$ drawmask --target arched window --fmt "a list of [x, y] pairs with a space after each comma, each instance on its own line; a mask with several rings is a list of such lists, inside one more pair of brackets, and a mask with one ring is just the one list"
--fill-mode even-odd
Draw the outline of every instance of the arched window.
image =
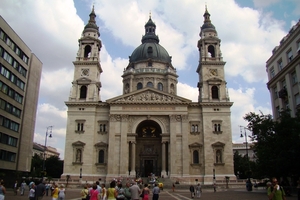
[[98, 157], [99, 155], [98, 159], [98, 163], [104, 163], [104, 150], [100, 150], [99, 153], [99, 154]]
[[195, 125], [195, 132], [198, 132], [198, 125]]
[[215, 57], [215, 49], [213, 45], [209, 45], [208, 47], [208, 51], [211, 57]]
[[80, 91], [80, 99], [85, 99], [87, 95], [87, 86], [81, 86]]
[[163, 90], [163, 84], [159, 82], [157, 86], [158, 90], [164, 91]]
[[149, 87], [153, 88], [153, 83], [152, 82], [148, 82], [147, 85], [147, 87]]
[[195, 126], [193, 124], [191, 127], [191, 132], [195, 132]]
[[195, 164], [199, 164], [199, 152], [196, 150], [194, 150], [193, 153], [193, 163]]
[[137, 85], [137, 90], [142, 89], [143, 88], [143, 84], [139, 82]]
[[92, 46], [89, 45], [85, 46], [84, 53], [84, 58], [89, 58], [91, 53], [91, 47]]
[[212, 86], [211, 91], [212, 95], [212, 99], [218, 99], [219, 98], [219, 94], [217, 93], [219, 93], [218, 88], [217, 86]]

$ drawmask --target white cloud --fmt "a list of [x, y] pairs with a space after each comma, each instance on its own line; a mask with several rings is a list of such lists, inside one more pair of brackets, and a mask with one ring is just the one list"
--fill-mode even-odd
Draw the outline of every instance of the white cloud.
[[282, 0], [262, 0], [264, 1], [260, 0], [253, 0], [255, 6], [260, 8], [263, 7], [267, 7], [273, 4], [275, 4], [281, 1]]

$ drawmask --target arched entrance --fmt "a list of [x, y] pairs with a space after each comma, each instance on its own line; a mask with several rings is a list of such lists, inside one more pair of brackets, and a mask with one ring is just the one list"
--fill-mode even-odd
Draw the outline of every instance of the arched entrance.
[[140, 123], [137, 127], [136, 134], [137, 132], [136, 145], [136, 170], [137, 176], [146, 177], [153, 173], [157, 176], [160, 176], [162, 168], [162, 156], [161, 151], [162, 153], [161, 136], [162, 130], [158, 123], [152, 120], [145, 120]]

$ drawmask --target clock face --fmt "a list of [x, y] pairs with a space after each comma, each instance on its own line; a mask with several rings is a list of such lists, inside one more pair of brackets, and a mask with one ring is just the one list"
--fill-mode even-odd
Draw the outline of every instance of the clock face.
[[81, 69], [81, 75], [84, 76], [89, 76], [89, 69]]

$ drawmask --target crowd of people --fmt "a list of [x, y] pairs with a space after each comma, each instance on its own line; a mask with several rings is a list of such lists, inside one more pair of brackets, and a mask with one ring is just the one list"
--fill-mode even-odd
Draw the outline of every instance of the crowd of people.
[[[111, 181], [108, 188], [106, 189], [104, 184], [99, 185], [99, 180], [92, 184], [87, 183], [80, 192], [82, 200], [138, 200], [142, 197], [142, 200], [150, 200], [148, 195], [152, 192], [151, 191], [148, 186], [148, 184], [144, 184], [143, 187], [140, 187], [137, 182], [132, 182], [134, 183], [127, 182], [123, 188], [122, 182], [121, 182], [115, 180]], [[157, 184], [155, 184], [152, 190], [153, 197], [152, 200], [158, 200], [160, 191], [160, 189]]]

